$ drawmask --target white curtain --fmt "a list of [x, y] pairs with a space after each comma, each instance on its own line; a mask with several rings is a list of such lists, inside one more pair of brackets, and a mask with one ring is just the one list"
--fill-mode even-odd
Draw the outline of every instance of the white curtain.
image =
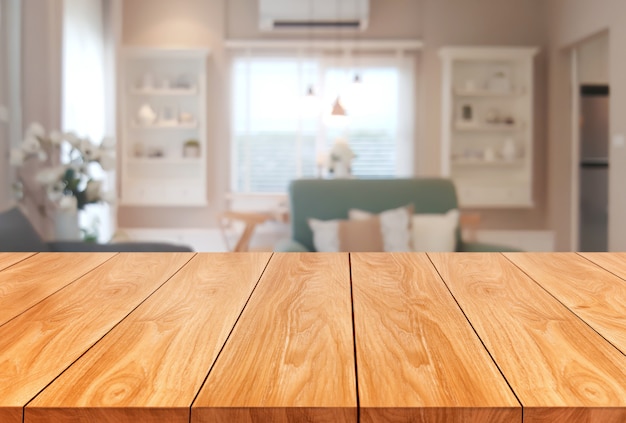
[[10, 148], [18, 144], [21, 137], [21, 62], [20, 53], [21, 9], [20, 0], [0, 0], [0, 210], [4, 210], [14, 203], [14, 194], [11, 186], [14, 181], [14, 171], [9, 165], [8, 157]]
[[[63, 48], [62, 131], [74, 131], [80, 136], [88, 137], [95, 143], [101, 142], [104, 137], [115, 135], [106, 132], [111, 126], [107, 119], [110, 115], [107, 111], [107, 68], [107, 45], [108, 41], [104, 25], [105, 20], [103, 0], [64, 0]], [[80, 217], [80, 226], [89, 230], [94, 224], [97, 228], [100, 242], [110, 240], [113, 230], [111, 205], [99, 203], [87, 205]], [[96, 165], [92, 170], [93, 177], [104, 180], [104, 190], [113, 189], [113, 175], [102, 172]]]

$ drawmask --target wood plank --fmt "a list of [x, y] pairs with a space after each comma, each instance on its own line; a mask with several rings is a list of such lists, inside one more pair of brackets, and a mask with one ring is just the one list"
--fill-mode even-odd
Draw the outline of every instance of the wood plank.
[[[119, 254], [64, 289], [55, 293], [0, 328], [0, 421], [4, 423], [22, 423], [22, 408], [37, 394], [159, 287], [192, 257], [193, 253], [127, 253]], [[78, 260], [81, 254], [64, 253]], [[16, 410], [19, 410], [20, 420], [13, 420]]]
[[64, 287], [71, 283], [113, 257], [116, 253], [40, 253], [1, 272], [0, 274], [0, 326]]
[[597, 253], [594, 252], [590, 253], [577, 253], [582, 257], [595, 263], [601, 267], [625, 280], [626, 280], [626, 252], [610, 252], [612, 253], [601, 252]]
[[143, 422], [188, 423], [191, 404], [270, 258], [272, 253], [258, 254], [199, 254], [152, 296], [89, 351], [30, 404], [25, 408], [25, 423], [64, 422], [113, 422], [120, 423]]
[[296, 421], [317, 422], [356, 422], [357, 415], [356, 404], [355, 372], [348, 254], [298, 253], [275, 254], [226, 345], [192, 407], [192, 422], [270, 422], [283, 423]]
[[522, 418], [521, 406], [425, 254], [405, 253], [360, 253], [351, 255], [355, 330], [361, 421], [366, 422], [388, 421], [393, 422], [520, 422]]
[[[504, 255], [599, 333], [626, 354], [626, 281], [575, 253], [510, 253]], [[619, 271], [619, 267], [614, 266], [622, 266], [622, 273], [626, 268], [619, 260], [619, 256], [615, 256], [611, 254], [609, 259], [601, 259], [602, 255], [591, 256], [604, 263], [610, 268]], [[621, 258], [626, 259], [626, 254]]]
[[22, 253], [4, 252], [0, 252], [0, 271], [9, 267], [34, 255], [36, 253]]
[[608, 421], [626, 421], [626, 357], [606, 341], [503, 256], [495, 253], [427, 253], [431, 259], [485, 345], [493, 357], [524, 407], [524, 421], [532, 423], [566, 421], [573, 409], [584, 414], [598, 408], [605, 408]]

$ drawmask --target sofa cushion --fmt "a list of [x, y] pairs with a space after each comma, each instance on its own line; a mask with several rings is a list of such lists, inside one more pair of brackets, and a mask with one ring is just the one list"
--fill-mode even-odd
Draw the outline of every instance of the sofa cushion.
[[419, 214], [412, 216], [411, 229], [411, 238], [413, 251], [424, 252], [454, 252], [456, 249], [456, 232], [459, 225], [459, 209], [454, 209], [442, 214]]
[[6, 211], [0, 213], [0, 252], [45, 252], [49, 250], [48, 246], [40, 237], [24, 214], [16, 206]]

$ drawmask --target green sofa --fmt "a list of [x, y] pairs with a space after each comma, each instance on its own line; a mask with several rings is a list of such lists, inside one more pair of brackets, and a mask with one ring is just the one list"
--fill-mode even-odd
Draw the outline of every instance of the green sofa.
[[[455, 187], [451, 180], [443, 178], [407, 178], [405, 179], [336, 179], [332, 180], [312, 179], [301, 179], [292, 181], [289, 187], [290, 213], [292, 238], [277, 245], [274, 251], [285, 252], [305, 252], [314, 251], [312, 232], [308, 224], [308, 219], [313, 218], [324, 220], [347, 218], [349, 209], [355, 208], [377, 213], [413, 203], [415, 213], [443, 213], [458, 207]], [[457, 251], [476, 252], [518, 251], [510, 247], [474, 242], [466, 242], [461, 239], [461, 230], [457, 228]]]

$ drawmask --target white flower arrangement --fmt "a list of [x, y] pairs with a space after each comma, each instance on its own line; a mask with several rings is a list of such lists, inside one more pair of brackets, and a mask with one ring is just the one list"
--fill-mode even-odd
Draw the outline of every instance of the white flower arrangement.
[[[28, 162], [35, 159], [42, 163], [47, 163], [46, 167], [40, 168], [35, 175], [35, 179], [46, 191], [48, 199], [63, 209], [82, 209], [87, 204], [103, 201], [112, 203], [114, 199], [112, 193], [102, 192], [102, 181], [93, 179], [90, 168], [93, 164], [98, 164], [104, 171], [113, 170], [115, 166], [115, 141], [111, 138], [104, 138], [100, 145], [95, 145], [89, 138], [81, 138], [72, 132], [64, 133], [54, 130], [47, 133], [42, 125], [38, 123], [32, 123], [28, 128], [22, 144], [18, 147], [11, 150], [10, 159], [11, 166], [22, 167]], [[67, 163], [61, 163], [60, 157], [63, 150]]]
[[343, 138], [337, 138], [333, 146], [330, 151], [329, 172], [333, 173], [335, 177], [343, 178], [351, 176], [351, 164], [356, 155], [349, 145], [347, 139]]

